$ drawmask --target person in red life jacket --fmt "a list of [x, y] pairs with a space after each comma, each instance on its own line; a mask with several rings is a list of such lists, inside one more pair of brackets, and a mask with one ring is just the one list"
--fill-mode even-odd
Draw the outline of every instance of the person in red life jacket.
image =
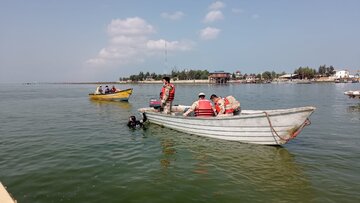
[[232, 116], [234, 111], [229, 101], [225, 98], [217, 97], [214, 93], [210, 98], [213, 102], [214, 103], [217, 115], [218, 116]]
[[163, 77], [163, 82], [164, 84], [161, 90], [161, 106], [163, 113], [168, 114], [172, 113], [171, 112], [172, 103], [174, 99], [175, 95], [175, 87], [174, 85], [170, 83], [170, 78], [168, 77]]
[[206, 99], [205, 98], [205, 94], [203, 93], [199, 93], [199, 99], [193, 103], [191, 107], [183, 114], [183, 116], [187, 116], [192, 112], [194, 111], [195, 115], [195, 116], [210, 117], [215, 115], [214, 109], [210, 101]]
[[112, 93], [116, 93], [114, 92], [120, 91], [113, 85], [110, 91]]

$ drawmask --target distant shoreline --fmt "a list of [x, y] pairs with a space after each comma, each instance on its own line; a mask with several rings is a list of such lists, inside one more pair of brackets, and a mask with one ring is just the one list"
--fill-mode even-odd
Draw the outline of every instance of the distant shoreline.
[[[245, 80], [230, 80], [226, 82], [228, 83], [241, 84], [263, 84], [268, 83], [275, 84], [300, 83], [298, 84], [320, 83], [333, 83], [335, 82], [335, 78], [330, 78], [325, 77], [313, 80], [309, 80], [305, 79], [304, 80], [298, 79], [286, 79], [274, 80], [270, 82], [262, 81], [263, 82], [256, 81], [248, 82]], [[91, 84], [100, 85], [107, 84], [111, 85], [120, 84], [162, 84], [162, 80], [155, 80], [137, 81], [133, 81], [127, 80], [129, 81], [107, 81], [85, 82], [37, 82], [21, 83], [26, 85], [39, 84]], [[216, 84], [218, 83], [209, 82], [211, 81], [207, 79], [205, 80], [171, 80], [171, 83], [178, 84]]]
[[[110, 85], [123, 84], [162, 84], [161, 80], [152, 81], [113, 81], [81, 82], [37, 82], [21, 83], [24, 85], [48, 84], [65, 84], [80, 85], [85, 84], [102, 85], [106, 84]], [[332, 80], [298, 80], [294, 79], [296, 80], [284, 80], [268, 82], [271, 84], [300, 84], [319, 83], [333, 83], [336, 81]], [[213, 83], [208, 80], [177, 80], [175, 81], [171, 80], [171, 83], [178, 84], [216, 84], [218, 83]], [[265, 83], [246, 83], [245, 81], [239, 80], [231, 80], [226, 83], [229, 84], [267, 84]]]

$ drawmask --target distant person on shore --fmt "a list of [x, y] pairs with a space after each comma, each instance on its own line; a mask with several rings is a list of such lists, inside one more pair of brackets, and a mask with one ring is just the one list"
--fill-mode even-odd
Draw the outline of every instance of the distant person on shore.
[[95, 94], [102, 94], [103, 93], [102, 86], [101, 85], [97, 87], [94, 93]]
[[175, 94], [175, 87], [174, 85], [170, 83], [170, 78], [168, 77], [163, 77], [162, 81], [163, 81], [164, 84], [161, 90], [161, 107], [164, 114], [169, 114], [171, 113], [172, 101], [174, 100]]
[[214, 103], [217, 115], [218, 116], [232, 116], [234, 111], [228, 99], [227, 98], [223, 98], [219, 97], [214, 94], [209, 98], [214, 102], [212, 103]]
[[187, 116], [192, 112], [194, 111], [195, 114], [193, 115], [197, 116], [206, 117], [211, 117], [215, 115], [214, 109], [213, 106], [209, 100], [205, 99], [205, 93], [202, 93], [202, 92], [198, 94], [199, 99], [193, 103], [191, 107], [183, 114], [183, 116]]
[[105, 89], [105, 94], [109, 94], [110, 92], [110, 90], [108, 86], [106, 84]]

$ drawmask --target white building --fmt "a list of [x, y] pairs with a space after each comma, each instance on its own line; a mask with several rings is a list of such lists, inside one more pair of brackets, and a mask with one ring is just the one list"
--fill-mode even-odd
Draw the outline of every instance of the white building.
[[345, 70], [338, 70], [340, 71], [336, 71], [335, 75], [334, 75], [336, 79], [345, 78], [349, 78], [349, 71]]

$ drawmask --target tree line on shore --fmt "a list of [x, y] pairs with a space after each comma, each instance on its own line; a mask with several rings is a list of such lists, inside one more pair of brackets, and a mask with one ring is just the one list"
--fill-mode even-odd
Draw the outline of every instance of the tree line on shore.
[[[164, 76], [168, 76], [176, 80], [203, 80], [208, 79], [210, 72], [207, 70], [186, 70], [178, 71], [177, 69], [173, 69], [170, 74], [158, 74], [154, 72], [150, 73], [149, 71], [145, 73], [141, 71], [136, 75], [131, 75], [128, 77], [120, 77], [119, 80], [121, 81], [125, 81], [129, 80], [134, 81], [159, 80], [161, 80]], [[307, 66], [305, 67], [300, 67], [294, 70], [293, 74], [297, 74], [299, 79], [312, 79], [316, 77], [328, 77], [335, 74], [335, 67], [331, 66], [322, 65], [316, 70]], [[232, 79], [245, 79], [249, 77], [257, 78], [265, 80], [272, 80], [278, 78], [282, 75], [286, 74], [285, 72], [277, 73], [274, 71], [265, 71], [261, 73], [257, 74], [254, 73], [248, 74], [247, 73], [243, 74], [239, 71], [232, 73]]]

